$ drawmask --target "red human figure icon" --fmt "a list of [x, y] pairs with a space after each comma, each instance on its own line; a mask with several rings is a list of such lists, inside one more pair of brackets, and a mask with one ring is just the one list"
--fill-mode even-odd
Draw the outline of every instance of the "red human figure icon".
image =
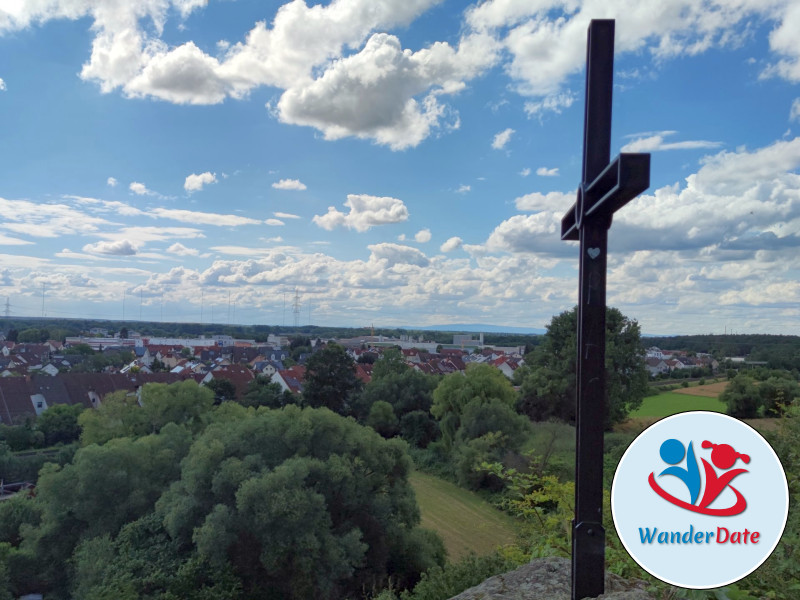
[[[746, 501], [739, 491], [729, 483], [740, 474], [749, 472], [745, 469], [733, 469], [718, 476], [715, 470], [705, 459], [701, 459], [704, 467], [706, 484], [704, 494], [699, 506], [704, 509], [715, 500], [726, 487], [730, 487], [737, 497], [737, 501], [728, 514], [738, 514], [746, 508]], [[711, 458], [713, 465], [720, 469], [730, 469], [739, 458], [747, 465], [750, 461], [750, 457], [746, 454], [738, 453], [729, 444], [714, 444], [707, 440], [702, 442], [702, 449], [712, 448]]]

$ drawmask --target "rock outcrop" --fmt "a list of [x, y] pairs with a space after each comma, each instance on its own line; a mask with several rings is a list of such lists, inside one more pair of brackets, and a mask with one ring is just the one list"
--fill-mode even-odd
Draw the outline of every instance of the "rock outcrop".
[[[552, 557], [534, 560], [513, 571], [490, 578], [482, 583], [455, 596], [450, 600], [570, 600], [571, 565], [569, 559]], [[606, 573], [605, 584], [606, 593], [596, 598], [604, 600], [655, 600], [645, 591], [647, 583], [640, 580], [628, 580], [614, 574]]]

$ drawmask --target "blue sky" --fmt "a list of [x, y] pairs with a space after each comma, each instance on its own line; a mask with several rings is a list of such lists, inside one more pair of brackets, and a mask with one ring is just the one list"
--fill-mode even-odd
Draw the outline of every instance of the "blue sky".
[[299, 295], [301, 324], [375, 326], [481, 323], [539, 328], [577, 301], [577, 245], [559, 240], [560, 219], [573, 202], [580, 177], [586, 32], [590, 18], [617, 18], [612, 151], [652, 152], [651, 188], [616, 214], [610, 237], [608, 300], [652, 333], [796, 332], [800, 308], [800, 174], [800, 5], [788, 0], [647, 1], [495, 0], [473, 3], [444, 0], [338, 0], [331, 3], [181, 0], [0, 0], [0, 299], [14, 315], [293, 324], [292, 300]]

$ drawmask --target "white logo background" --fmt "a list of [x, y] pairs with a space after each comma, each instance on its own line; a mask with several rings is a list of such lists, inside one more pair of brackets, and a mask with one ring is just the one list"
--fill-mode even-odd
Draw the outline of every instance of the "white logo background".
[[[696, 411], [677, 414], [659, 421], [640, 434], [625, 452], [615, 472], [611, 498], [613, 519], [618, 534], [627, 551], [641, 567], [654, 576], [672, 585], [688, 588], [704, 589], [724, 586], [740, 579], [753, 571], [767, 559], [778, 543], [787, 520], [789, 499], [785, 475], [778, 457], [761, 435], [741, 421], [718, 413]], [[668, 466], [660, 456], [661, 445], [667, 439], [678, 439], [686, 448], [691, 441], [704, 484], [705, 474], [701, 458], [711, 463], [711, 449], [702, 449], [701, 444], [705, 439], [715, 444], [730, 444], [737, 452], [749, 455], [751, 461], [746, 465], [739, 459], [731, 469], [743, 468], [749, 471], [734, 478], [730, 484], [741, 492], [747, 501], [747, 507], [741, 514], [733, 516], [713, 516], [695, 513], [670, 503], [655, 492], [648, 483], [649, 473], [654, 473], [657, 484], [674, 497], [689, 502], [689, 493], [685, 484], [677, 477], [659, 474]], [[639, 529], [685, 533], [691, 526], [694, 533], [712, 531], [715, 536], [701, 543], [642, 543]], [[746, 544], [716, 543], [717, 527], [724, 527], [730, 532], [759, 532], [758, 543], [752, 544], [749, 536]], [[734, 493], [727, 488], [708, 508], [730, 508], [736, 501]], [[686, 458], [676, 466], [686, 467]], [[724, 471], [715, 469], [720, 476]]]

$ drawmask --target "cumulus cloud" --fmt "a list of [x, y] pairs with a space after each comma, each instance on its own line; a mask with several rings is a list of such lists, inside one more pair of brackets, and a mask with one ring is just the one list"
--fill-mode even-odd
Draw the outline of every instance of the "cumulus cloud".
[[559, 176], [559, 168], [551, 168], [541, 167], [536, 169], [536, 173], [538, 176], [549, 177]]
[[6, 91], [7, 87], [5, 82], [1, 77], [0, 79], [0, 91]]
[[215, 173], [205, 172], [204, 173], [198, 174], [193, 173], [185, 178], [184, 187], [185, 190], [190, 193], [202, 190], [205, 185], [216, 183], [217, 179]]
[[327, 230], [332, 230], [340, 226], [344, 226], [362, 233], [374, 226], [404, 222], [408, 219], [409, 212], [402, 200], [390, 197], [379, 197], [367, 195], [348, 194], [345, 206], [349, 208], [349, 213], [344, 213], [333, 207], [328, 207], [328, 213], [324, 215], [315, 215], [312, 221], [320, 227]]
[[461, 247], [463, 243], [462, 238], [455, 236], [445, 241], [440, 247], [440, 251], [446, 253], [451, 252]]
[[296, 179], [282, 179], [277, 182], [272, 184], [272, 187], [276, 189], [287, 190], [296, 190], [301, 191], [307, 189], [307, 186], [298, 180]]
[[319, 78], [304, 85], [288, 88], [276, 106], [282, 122], [315, 127], [331, 140], [349, 136], [372, 139], [395, 150], [416, 146], [434, 130], [443, 127], [458, 127], [458, 120], [439, 99], [444, 95], [456, 93], [465, 87], [465, 81], [471, 79], [496, 61], [497, 44], [493, 38], [483, 35], [462, 38], [457, 49], [442, 41], [416, 52], [404, 51], [397, 36], [380, 33], [371, 36], [361, 51], [333, 63]]
[[166, 24], [175, 14], [183, 19], [206, 4], [206, 0], [142, 0], [130, 3], [107, 3], [54, 0], [16, 3], [0, 16], [0, 32], [18, 30], [53, 19], [91, 19], [94, 36], [89, 56], [79, 74], [84, 80], [97, 82], [104, 94], [118, 89], [128, 97], [150, 97], [180, 104], [217, 104], [228, 98], [241, 99], [262, 85], [280, 89], [280, 100], [270, 107], [282, 122], [315, 127], [329, 140], [354, 135], [398, 150], [415, 146], [435, 131], [458, 127], [458, 115], [443, 100], [463, 90], [469, 82], [500, 62], [517, 92], [530, 98], [525, 107], [531, 117], [571, 107], [576, 97], [568, 84], [584, 68], [586, 27], [592, 17], [617, 18], [616, 54], [650, 54], [658, 61], [736, 45], [749, 31], [749, 23], [765, 21], [771, 25], [769, 44], [773, 57], [762, 74], [800, 82], [800, 51], [795, 40], [800, 21], [800, 6], [787, 0], [730, 2], [682, 0], [644, 2], [637, 11], [621, 0], [565, 4], [563, 0], [486, 0], [465, 10], [463, 31], [457, 42], [435, 42], [416, 51], [404, 48], [397, 37], [383, 32], [401, 29], [442, 0], [412, 0], [405, 2], [375, 2], [371, 0], [338, 0], [325, 5], [298, 0], [280, 5], [273, 18], [256, 23], [236, 44], [223, 39], [216, 45], [217, 57], [207, 53], [191, 39], [172, 46], [163, 39]]
[[677, 142], [666, 142], [665, 137], [678, 133], [674, 131], [665, 131], [651, 134], [637, 134], [630, 137], [636, 138], [622, 147], [622, 152], [650, 152], [671, 150], [694, 149], [708, 149], [721, 147], [722, 143], [702, 140], [692, 140]]
[[462, 194], [471, 191], [471, 186], [469, 185], [463, 184], [459, 186], [459, 187], [456, 191], [456, 193], [460, 193]]
[[491, 144], [492, 148], [498, 150], [503, 149], [510, 140], [511, 136], [515, 133], [515, 130], [511, 128], [508, 128], [500, 132], [495, 135]]
[[108, 177], [107, 180], [107, 185], [111, 187], [115, 187], [118, 183], [118, 181], [113, 177]]
[[291, 213], [279, 212], [273, 212], [273, 215], [278, 218], [283, 219], [300, 219], [301, 217], [297, 215]]
[[385, 260], [389, 268], [398, 264], [408, 264], [423, 267], [427, 266], [430, 262], [428, 258], [418, 249], [408, 246], [390, 243], [379, 243], [381, 244], [369, 245], [368, 248], [371, 252], [370, 260]]
[[278, 219], [274, 219], [272, 218], [271, 219], [267, 219], [263, 222], [267, 225], [272, 226], [284, 226], [285, 222]]
[[566, 212], [575, 200], [575, 194], [571, 194], [559, 192], [551, 192], [544, 194], [538, 192], [535, 192], [516, 198], [514, 202], [517, 210], [524, 211], [541, 211]]
[[419, 231], [415, 234], [414, 238], [416, 242], [421, 243], [426, 243], [430, 241], [432, 237], [430, 230], [426, 228]]
[[146, 185], [140, 182], [132, 182], [129, 186], [130, 191], [138, 195], [155, 195], [155, 193], [147, 188]]
[[130, 240], [125, 239], [114, 241], [102, 241], [91, 244], [87, 244], [83, 247], [83, 251], [92, 254], [99, 254], [121, 256], [131, 256], [137, 254], [139, 246]]
[[178, 242], [176, 242], [167, 248], [166, 252], [180, 256], [199, 256], [199, 250], [193, 248], [189, 248]]
[[520, 176], [524, 177], [528, 177], [530, 175], [531, 171], [531, 169], [526, 167], [527, 168], [524, 168], [519, 172]]

